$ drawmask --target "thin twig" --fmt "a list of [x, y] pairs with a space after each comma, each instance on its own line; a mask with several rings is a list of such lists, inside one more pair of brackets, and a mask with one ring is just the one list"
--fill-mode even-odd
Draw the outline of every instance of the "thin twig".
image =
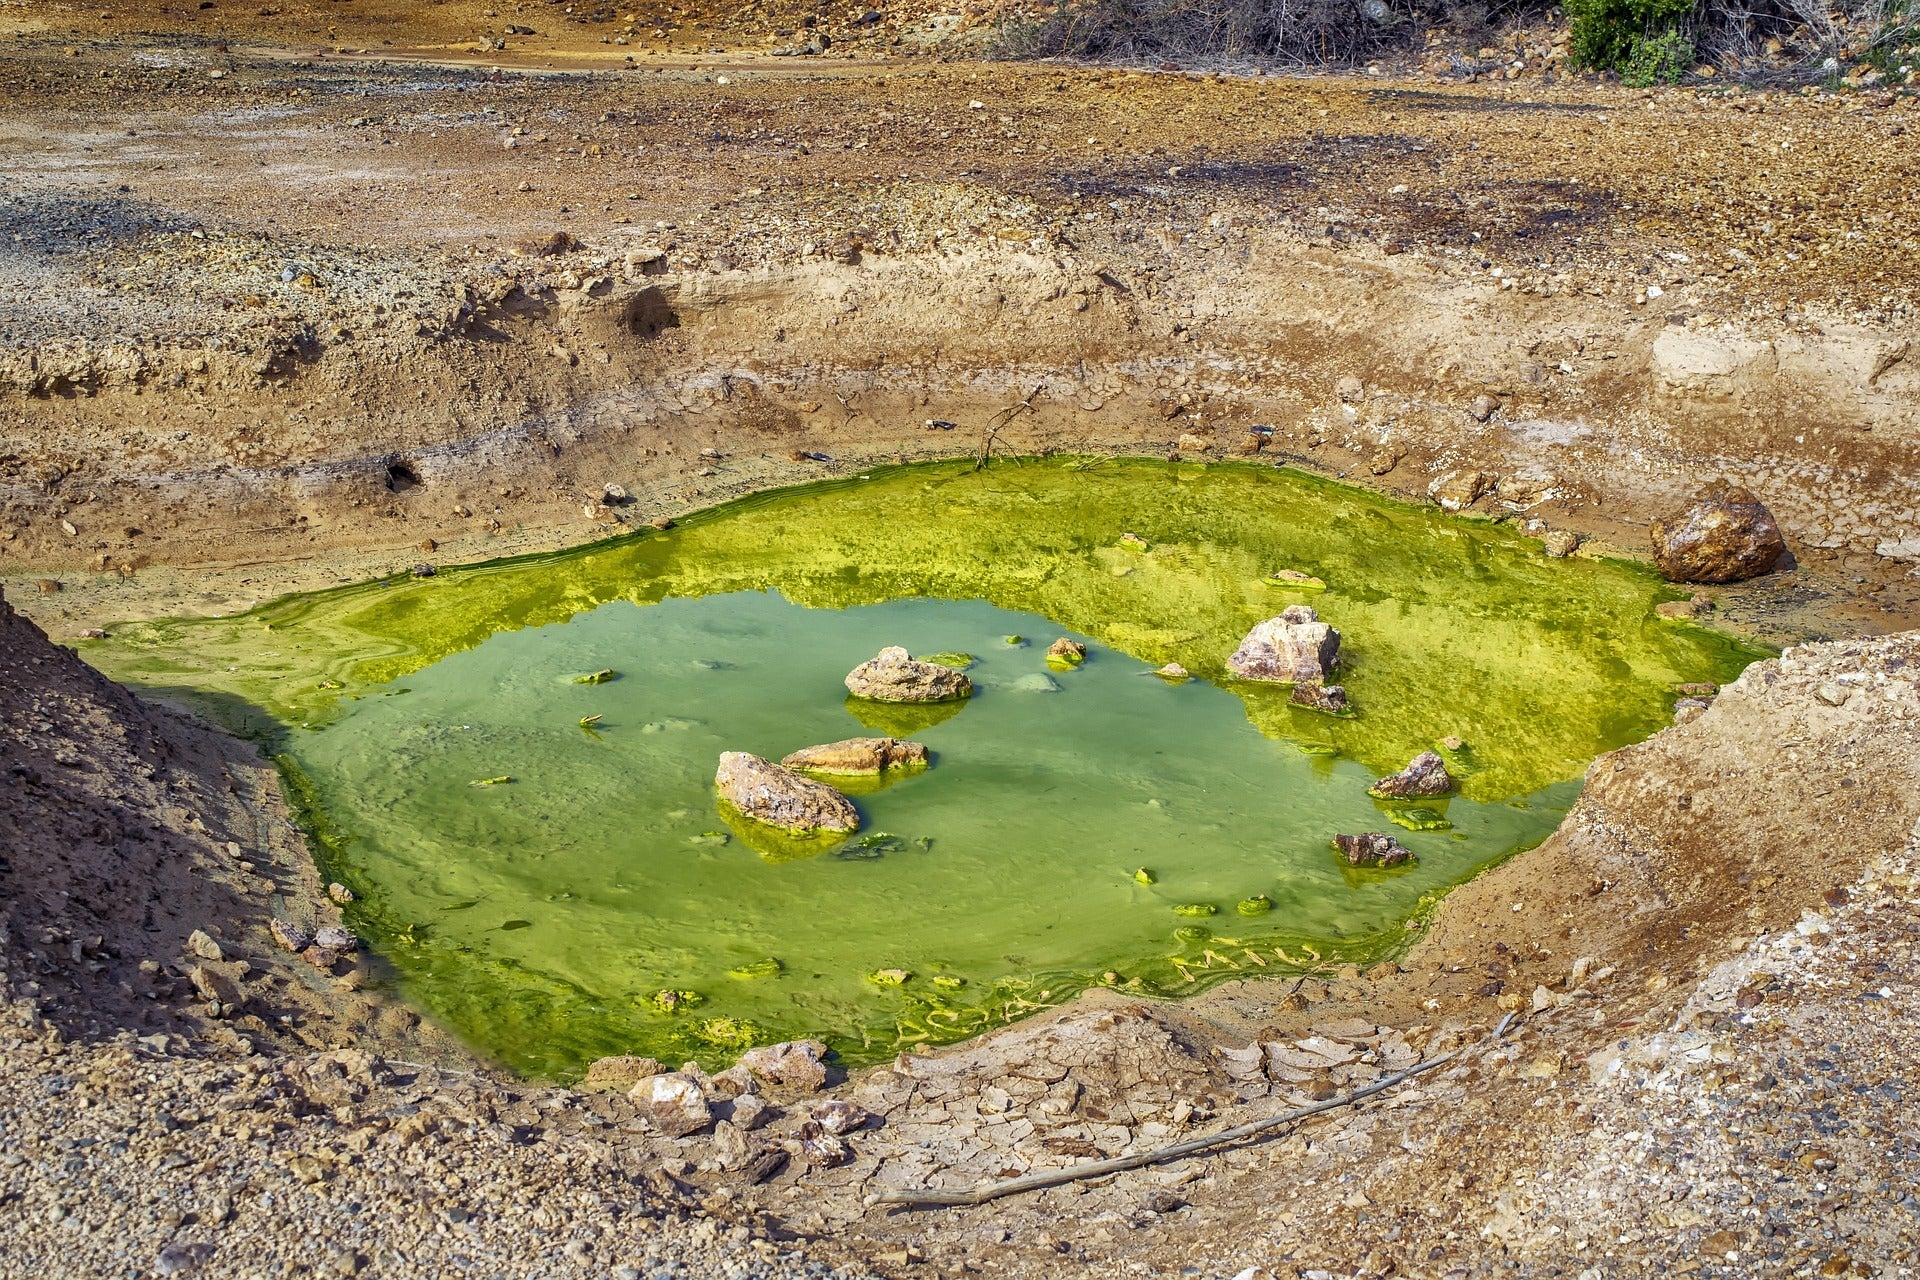
[[999, 431], [1008, 426], [1023, 412], [1035, 412], [1032, 401], [1046, 388], [1041, 383], [1023, 400], [1014, 405], [997, 410], [989, 419], [974, 469], [978, 471], [989, 463], [992, 449]]
[[[987, 1185], [971, 1191], [893, 1191], [867, 1197], [866, 1204], [923, 1207], [973, 1206], [1011, 1195], [1162, 1163], [1225, 1144], [1260, 1135], [1321, 1113], [1349, 1106], [1448, 1062], [1474, 1046], [1464, 1046], [1343, 1096], [1303, 1107], [1285, 1113], [1151, 1151], [1049, 1171]], [[1509, 1012], [1482, 1043], [1495, 1042], [1503, 1036], [1516, 1015]]]

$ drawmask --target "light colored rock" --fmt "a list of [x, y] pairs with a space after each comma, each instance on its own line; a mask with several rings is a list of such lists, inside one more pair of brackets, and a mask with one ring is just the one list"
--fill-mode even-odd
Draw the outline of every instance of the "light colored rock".
[[834, 788], [796, 773], [750, 753], [728, 752], [722, 754], [714, 783], [722, 799], [746, 817], [793, 834], [828, 832], [852, 833], [860, 828], [860, 815], [850, 800]]
[[217, 961], [224, 959], [223, 952], [217, 941], [203, 931], [196, 929], [189, 935], [184, 948], [191, 954], [202, 959]]
[[1322, 680], [1339, 662], [1340, 633], [1320, 620], [1316, 610], [1306, 605], [1292, 605], [1277, 616], [1256, 625], [1227, 660], [1227, 671], [1241, 679], [1294, 683]]
[[783, 758], [780, 765], [788, 770], [836, 775], [877, 775], [893, 770], [904, 770], [924, 767], [929, 759], [924, 744], [887, 737], [862, 737], [805, 748]]
[[1564, 558], [1571, 555], [1580, 545], [1580, 539], [1577, 534], [1567, 530], [1550, 530], [1541, 537], [1542, 546], [1545, 554], [1551, 558]]
[[1084, 661], [1087, 651], [1085, 644], [1073, 640], [1067, 637], [1060, 637], [1049, 646], [1046, 655], [1048, 664], [1057, 668], [1078, 666]]
[[748, 1093], [740, 1096], [733, 1101], [730, 1118], [732, 1123], [741, 1130], [750, 1132], [759, 1128], [769, 1120], [772, 1109], [759, 1095]]
[[1436, 477], [1428, 486], [1428, 494], [1444, 511], [1457, 512], [1470, 507], [1490, 490], [1494, 483], [1494, 478], [1476, 470], [1462, 469], [1447, 472]]
[[1476, 421], [1484, 423], [1489, 420], [1501, 407], [1500, 401], [1493, 395], [1483, 394], [1474, 398], [1467, 411]]
[[1364, 383], [1355, 375], [1345, 375], [1336, 382], [1336, 393], [1341, 401], [1349, 403], [1357, 402], [1364, 398], [1365, 390]]
[[870, 1119], [869, 1113], [857, 1104], [843, 1099], [829, 1099], [818, 1104], [811, 1110], [811, 1118], [830, 1133], [845, 1134], [864, 1127]]
[[270, 932], [277, 945], [289, 952], [298, 953], [303, 951], [313, 944], [313, 934], [305, 928], [288, 920], [276, 918], [269, 925]]
[[1204, 453], [1209, 447], [1209, 441], [1192, 433], [1182, 433], [1176, 441], [1176, 449], [1183, 454], [1195, 454]]
[[928, 702], [949, 701], [969, 697], [973, 691], [971, 682], [965, 673], [938, 664], [916, 660], [903, 648], [895, 646], [883, 649], [875, 658], [855, 668], [845, 679], [846, 688], [855, 696], [888, 702]]
[[316, 930], [313, 940], [316, 946], [338, 952], [345, 953], [357, 950], [360, 944], [359, 939], [345, 928], [338, 926], [324, 926]]
[[672, 1137], [682, 1137], [706, 1128], [714, 1119], [705, 1093], [697, 1082], [685, 1074], [676, 1072], [655, 1075], [636, 1084], [629, 1095], [636, 1104], [640, 1115], [661, 1132]]
[[827, 1047], [818, 1041], [802, 1040], [749, 1049], [739, 1058], [739, 1063], [760, 1079], [788, 1090], [799, 1091], [816, 1091], [825, 1084], [828, 1072], [823, 1060]]

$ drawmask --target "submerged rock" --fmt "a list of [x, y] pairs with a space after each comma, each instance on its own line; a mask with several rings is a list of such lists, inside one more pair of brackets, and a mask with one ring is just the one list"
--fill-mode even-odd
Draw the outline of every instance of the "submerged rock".
[[1314, 680], [1296, 684], [1290, 693], [1289, 700], [1291, 704], [1333, 715], [1345, 715], [1351, 708], [1344, 686]]
[[721, 798], [746, 817], [789, 833], [803, 835], [821, 832], [851, 833], [860, 829], [861, 817], [852, 802], [832, 787], [800, 775], [757, 756], [742, 752], [723, 752], [714, 782]]
[[1150, 673], [1173, 683], [1183, 682], [1191, 678], [1191, 673], [1178, 662], [1170, 662]]
[[1338, 664], [1340, 636], [1331, 626], [1320, 620], [1316, 610], [1306, 605], [1292, 605], [1277, 616], [1256, 625], [1227, 660], [1228, 672], [1241, 679], [1291, 683], [1320, 681]]
[[1399, 773], [1379, 780], [1369, 790], [1369, 794], [1379, 798], [1392, 799], [1443, 795], [1453, 787], [1453, 780], [1446, 767], [1443, 758], [1436, 752], [1428, 751], [1418, 755]]
[[823, 1060], [827, 1047], [819, 1041], [802, 1040], [752, 1048], [740, 1056], [738, 1065], [746, 1067], [753, 1075], [766, 1082], [792, 1091], [814, 1091], [824, 1086], [827, 1078], [827, 1068]]
[[877, 775], [893, 770], [924, 768], [929, 761], [925, 744], [888, 737], [862, 737], [805, 748], [783, 758], [780, 765], [788, 770], [839, 775]]
[[631, 1089], [642, 1081], [664, 1073], [666, 1067], [654, 1058], [629, 1055], [601, 1057], [590, 1064], [580, 1087], [584, 1091], [594, 1092]]
[[938, 702], [968, 698], [974, 689], [965, 673], [942, 665], [913, 659], [904, 648], [894, 646], [882, 649], [875, 658], [858, 666], [846, 677], [845, 685], [855, 696], [886, 702]]
[[1333, 839], [1333, 845], [1352, 866], [1394, 866], [1415, 860], [1414, 854], [1392, 837], [1381, 833], [1337, 834]]
[[683, 1137], [706, 1128], [713, 1123], [712, 1110], [704, 1091], [696, 1080], [684, 1073], [668, 1073], [655, 1075], [635, 1085], [630, 1094], [641, 1116], [668, 1137]]
[[1772, 569], [1786, 549], [1780, 530], [1768, 509], [1750, 490], [1718, 481], [1701, 490], [1689, 507], [1667, 519], [1654, 521], [1650, 528], [1656, 566], [1671, 581], [1721, 583], [1749, 579]]

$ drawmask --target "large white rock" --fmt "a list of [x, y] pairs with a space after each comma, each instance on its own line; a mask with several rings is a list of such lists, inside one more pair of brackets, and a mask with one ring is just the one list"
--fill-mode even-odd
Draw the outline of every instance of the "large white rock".
[[1240, 679], [1293, 683], [1322, 681], [1339, 663], [1340, 634], [1328, 624], [1321, 621], [1313, 607], [1294, 604], [1277, 616], [1256, 625], [1227, 660], [1227, 671]]

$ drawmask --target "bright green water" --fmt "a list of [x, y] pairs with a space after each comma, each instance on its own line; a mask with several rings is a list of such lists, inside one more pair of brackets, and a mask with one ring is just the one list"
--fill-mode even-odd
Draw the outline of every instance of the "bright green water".
[[[738, 1044], [820, 1034], [854, 1061], [967, 1034], [1062, 1000], [1093, 981], [1176, 995], [1221, 977], [1375, 958], [1401, 945], [1405, 922], [1454, 884], [1553, 829], [1593, 755], [1648, 734], [1667, 721], [1675, 682], [1728, 679], [1755, 654], [1714, 633], [1652, 616], [1666, 590], [1648, 573], [1612, 562], [1546, 562], [1530, 540], [1269, 468], [1046, 461], [973, 473], [957, 463], [900, 469], [722, 507], [676, 529], [575, 552], [291, 598], [240, 617], [128, 626], [87, 655], [114, 676], [191, 693], [230, 722], [284, 737], [287, 767], [312, 807], [325, 870], [360, 894], [351, 912], [414, 998], [480, 1049], [530, 1074], [567, 1074], [604, 1052], [723, 1061]], [[936, 753], [931, 770], [857, 797], [869, 842], [799, 860], [763, 856], [716, 812], [710, 779], [724, 749], [771, 756], [868, 731], [912, 733]], [[1283, 690], [1214, 681], [1244, 630], [1293, 601], [1312, 602], [1345, 636], [1353, 720], [1289, 709]], [[899, 724], [845, 699], [843, 674], [886, 644], [976, 655], [974, 700]], [[1400, 832], [1365, 785], [1450, 733], [1467, 740], [1461, 796], [1436, 802], [1451, 830]], [[1342, 867], [1327, 840], [1357, 830], [1394, 830], [1420, 857], [1413, 868], [1361, 873]], [[1090, 644], [1083, 668], [1049, 672], [1044, 645], [1064, 633]], [[1260, 578], [1283, 566], [1321, 575], [1325, 593], [1275, 589]], [[1146, 673], [1172, 659], [1206, 679], [1171, 686]], [[662, 1013], [655, 994], [694, 991], [698, 1004]], [[1249, 918], [1235, 904], [1259, 893], [1275, 905]], [[603, 685], [570, 682], [601, 667], [621, 674]], [[1125, 530], [1147, 538], [1145, 554], [1115, 546]], [[899, 987], [871, 980], [887, 968], [912, 975]], [[1177, 915], [1182, 904], [1212, 904], [1212, 917]]]

